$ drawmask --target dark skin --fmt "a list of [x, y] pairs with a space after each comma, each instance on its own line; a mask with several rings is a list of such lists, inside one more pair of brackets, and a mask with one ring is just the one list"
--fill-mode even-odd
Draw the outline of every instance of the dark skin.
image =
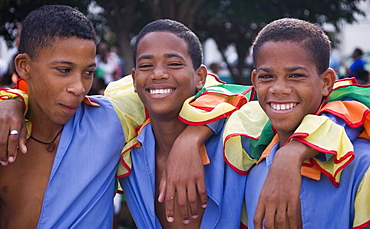
[[[46, 150], [46, 147], [40, 146], [40, 143], [30, 140], [27, 145], [29, 154], [19, 154], [16, 162], [12, 163], [5, 167], [1, 166], [0, 171], [1, 176], [0, 183], [1, 190], [0, 195], [1, 202], [0, 207], [0, 228], [36, 228], [39, 218], [45, 190], [48, 182], [55, 154], [55, 150], [51, 153]], [[59, 136], [56, 141], [56, 145], [59, 143]]]
[[[28, 154], [22, 154], [18, 151], [18, 156], [14, 162], [0, 168], [0, 228], [36, 228], [38, 223], [42, 207], [44, 195], [49, 179], [57, 148], [61, 135], [57, 135], [74, 114], [77, 108], [73, 109], [74, 104], [80, 104], [91, 86], [93, 71], [95, 67], [95, 41], [83, 39], [75, 37], [64, 39], [57, 39], [53, 45], [39, 50], [38, 56], [32, 59], [26, 54], [19, 54], [15, 60], [17, 71], [23, 79], [27, 81], [29, 92], [29, 108], [26, 118], [33, 122], [32, 136], [44, 142], [50, 142], [57, 136], [54, 142], [56, 146], [50, 153], [45, 145], [30, 138], [27, 143]], [[15, 106], [20, 106], [18, 101]]]
[[[153, 32], [144, 36], [138, 45], [137, 58], [137, 65], [132, 72], [135, 90], [146, 107], [150, 117], [154, 134], [156, 140], [155, 153], [156, 163], [155, 176], [156, 198], [159, 198], [159, 190], [160, 182], [165, 167], [168, 161], [171, 149], [177, 138], [185, 130], [186, 125], [180, 121], [177, 117], [185, 100], [196, 93], [196, 91], [202, 88], [207, 73], [206, 69], [203, 65], [194, 71], [191, 57], [189, 56], [187, 44], [184, 40], [169, 32]], [[185, 193], [180, 192], [177, 199], [173, 196], [167, 196], [171, 200], [175, 200], [175, 204], [174, 209], [186, 209], [188, 203], [196, 203], [196, 207], [184, 217], [176, 210], [172, 216], [166, 214], [165, 203], [155, 202], [156, 214], [163, 228], [199, 228], [204, 211], [201, 204], [199, 197], [188, 199], [184, 198]], [[194, 186], [185, 190], [194, 194], [196, 191]], [[160, 89], [163, 92], [152, 93], [151, 91]], [[193, 216], [192, 220], [189, 215]]]

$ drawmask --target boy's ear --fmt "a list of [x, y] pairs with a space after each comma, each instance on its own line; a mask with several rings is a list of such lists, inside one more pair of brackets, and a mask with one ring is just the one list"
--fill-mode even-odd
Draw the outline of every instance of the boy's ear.
[[201, 65], [196, 71], [196, 77], [197, 75], [196, 81], [197, 79], [196, 86], [197, 91], [201, 90], [204, 87], [207, 75], [207, 68], [203, 65]]
[[135, 72], [135, 68], [133, 68], [131, 72], [131, 74], [133, 81], [134, 92], [137, 92], [136, 87]]
[[14, 60], [15, 66], [16, 71], [21, 78], [25, 80], [28, 80], [30, 76], [30, 65], [32, 61], [29, 55], [27, 54], [18, 54]]
[[256, 79], [257, 75], [256, 77], [256, 71], [254, 68], [251, 74], [251, 81], [254, 87], [255, 89], [257, 85]]
[[322, 89], [322, 95], [325, 96], [329, 95], [329, 94], [333, 88], [336, 79], [336, 75], [334, 70], [330, 68], [325, 71], [325, 72], [321, 74], [320, 79], [321, 77]]

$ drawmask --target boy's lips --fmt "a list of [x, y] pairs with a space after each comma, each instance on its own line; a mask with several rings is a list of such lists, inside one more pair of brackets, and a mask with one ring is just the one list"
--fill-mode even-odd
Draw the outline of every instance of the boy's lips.
[[63, 108], [64, 110], [68, 112], [75, 113], [77, 110], [79, 106], [71, 105], [60, 104]]
[[289, 110], [293, 108], [298, 104], [296, 103], [291, 102], [289, 103], [275, 103], [271, 102], [270, 104], [273, 110], [280, 111], [281, 111]]

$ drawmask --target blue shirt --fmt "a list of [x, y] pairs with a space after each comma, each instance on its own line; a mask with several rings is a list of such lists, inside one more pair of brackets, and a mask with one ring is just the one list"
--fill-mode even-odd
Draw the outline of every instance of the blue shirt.
[[121, 124], [110, 102], [106, 98], [100, 97], [93, 101], [100, 103], [100, 107], [96, 107], [89, 105], [83, 103], [73, 117], [64, 127], [60, 140], [45, 193], [38, 225], [37, 228], [112, 228], [113, 212], [113, 200], [115, 184], [115, 177], [117, 165], [122, 147], [125, 142]]
[[[356, 156], [354, 160], [343, 169], [340, 185], [337, 189], [327, 177], [322, 175], [319, 181], [314, 180], [303, 176], [300, 196], [303, 228], [311, 229], [312, 228], [351, 228], [355, 226], [354, 223], [356, 217], [359, 218], [363, 217], [367, 220], [361, 222], [370, 222], [370, 216], [366, 210], [370, 207], [363, 203], [370, 202], [364, 199], [360, 202], [364, 204], [355, 204], [356, 197], [362, 195], [369, 200], [370, 196], [360, 192], [367, 192], [367, 189], [361, 188], [361, 184], [365, 179], [365, 177], [370, 175], [370, 155], [368, 152], [370, 141], [363, 139], [358, 139], [353, 142]], [[277, 150], [278, 150], [278, 142], [271, 150], [269, 155], [259, 164], [252, 168], [248, 176], [245, 195], [247, 210], [247, 215], [251, 216], [248, 223], [248, 228], [253, 229], [253, 216], [257, 206], [259, 195]]]
[[[246, 176], [241, 175], [232, 170], [225, 162], [223, 157], [222, 134], [216, 134], [205, 143], [209, 159], [211, 164], [204, 166], [206, 188], [209, 199], [202, 219], [201, 228], [239, 228], [243, 199]], [[153, 133], [151, 124], [147, 124], [142, 130], [137, 140], [142, 144], [140, 148], [134, 148], [131, 150], [132, 164], [132, 169], [130, 175], [119, 179], [121, 185], [123, 189], [132, 216], [138, 228], [162, 228], [155, 212], [155, 173], [155, 138]], [[221, 129], [220, 133], [224, 132]]]

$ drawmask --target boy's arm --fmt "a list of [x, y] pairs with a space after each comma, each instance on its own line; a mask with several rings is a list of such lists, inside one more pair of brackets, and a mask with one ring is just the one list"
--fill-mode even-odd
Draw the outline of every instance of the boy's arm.
[[[174, 196], [177, 195], [179, 209], [184, 223], [188, 222], [191, 218], [196, 219], [199, 215], [198, 208], [200, 200], [200, 205], [202, 208], [206, 208], [208, 198], [204, 178], [204, 173], [203, 164], [209, 163], [209, 161], [205, 151], [202, 151], [203, 143], [214, 133], [208, 126], [188, 126], [176, 140], [171, 150], [166, 167], [164, 170], [160, 184], [160, 194], [158, 199], [159, 203], [165, 201], [166, 216], [170, 223], [174, 217]], [[180, 170], [185, 165], [187, 171]], [[190, 210], [187, 208], [189, 203]], [[190, 211], [191, 216], [188, 215]]]
[[[4, 166], [15, 161], [18, 147], [23, 154], [27, 152], [26, 144], [26, 140], [27, 134], [26, 127], [24, 119], [24, 112], [28, 97], [23, 91], [14, 89], [1, 89], [0, 92], [0, 145], [0, 163]], [[20, 133], [18, 134], [10, 134], [11, 131]]]
[[302, 181], [301, 170], [302, 162], [308, 159], [317, 156], [318, 152], [300, 142], [293, 140], [278, 150], [275, 155], [274, 159], [261, 191], [255, 214], [253, 218], [254, 225], [256, 229], [269, 228], [302, 228], [300, 201], [300, 190]]

